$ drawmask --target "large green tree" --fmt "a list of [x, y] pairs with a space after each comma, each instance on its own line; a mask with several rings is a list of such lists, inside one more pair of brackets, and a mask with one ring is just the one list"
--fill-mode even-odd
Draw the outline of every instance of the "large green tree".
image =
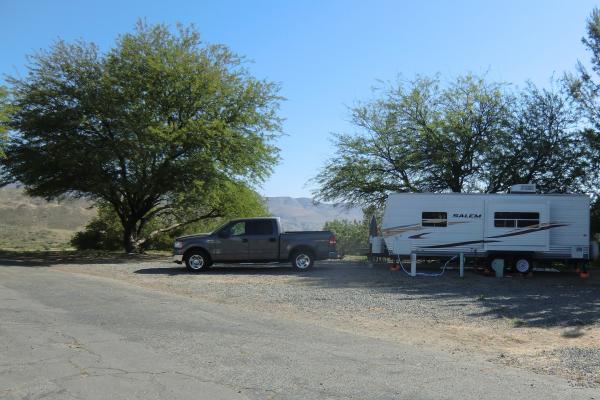
[[596, 198], [592, 206], [592, 232], [600, 235], [600, 9], [595, 8], [588, 19], [586, 34], [582, 41], [585, 46], [591, 53], [591, 61], [592, 71], [588, 70], [583, 64], [579, 62], [577, 75], [567, 75], [567, 80], [570, 84], [571, 93], [584, 112], [591, 126], [585, 133], [586, 143], [589, 150], [589, 160], [595, 172], [588, 177], [588, 191], [593, 192]]
[[[272, 140], [280, 130], [278, 85], [254, 78], [244, 67], [243, 60], [224, 46], [203, 44], [195, 28], [179, 26], [175, 32], [163, 25], [150, 25], [139, 21], [133, 33], [121, 35], [112, 49], [103, 53], [96, 45], [82, 42], [68, 43], [59, 41], [48, 50], [33, 55], [25, 78], [9, 78], [15, 106], [9, 125], [17, 134], [9, 141], [4, 162], [4, 181], [19, 181], [25, 185], [29, 194], [49, 198], [67, 195], [87, 197], [112, 206], [123, 228], [123, 246], [127, 252], [136, 251], [140, 232], [153, 216], [169, 214], [178, 219], [171, 224], [177, 227], [218, 213], [206, 200], [222, 182], [255, 184], [267, 176], [279, 156]], [[198, 202], [203, 207], [191, 207]]]
[[545, 192], [553, 190], [561, 192], [574, 191], [583, 191], [591, 171], [588, 148], [583, 144], [585, 135], [580, 126], [582, 120], [581, 115], [564, 86], [552, 80], [549, 89], [541, 89], [530, 83], [522, 90], [518, 92], [512, 103], [511, 116], [503, 139], [491, 144], [486, 154], [482, 169], [486, 192], [497, 192], [507, 190], [512, 184], [534, 182], [540, 191]]
[[7, 125], [9, 120], [9, 107], [7, 99], [7, 92], [4, 87], [0, 86], [0, 158], [4, 157], [4, 148], [6, 144], [8, 137], [8, 129]]
[[315, 179], [319, 189], [314, 193], [319, 200], [342, 201], [365, 206], [381, 204], [391, 192], [420, 191], [443, 192], [496, 192], [505, 190], [514, 183], [536, 182], [542, 189], [579, 190], [589, 170], [586, 160], [573, 164], [572, 159], [579, 159], [585, 152], [581, 145], [582, 133], [578, 128], [579, 116], [568, 97], [558, 89], [541, 90], [530, 84], [520, 91], [509, 91], [505, 85], [490, 83], [482, 78], [466, 75], [444, 85], [439, 78], [418, 78], [413, 81], [392, 85], [373, 101], [351, 108], [352, 121], [357, 128], [356, 132], [335, 135], [337, 152], [325, 165]]
[[351, 108], [352, 122], [358, 128], [356, 133], [343, 133], [335, 136], [337, 153], [329, 160], [315, 179], [319, 187], [315, 194], [319, 199], [329, 201], [343, 201], [363, 205], [371, 205], [383, 202], [391, 191], [465, 191], [480, 185], [481, 165], [489, 146], [501, 139], [509, 116], [509, 108], [501, 86], [467, 74], [443, 88], [439, 78], [420, 77], [410, 82], [400, 82], [387, 88], [373, 101]]
[[[577, 75], [567, 75], [567, 81], [569, 82], [571, 93], [584, 112], [591, 126], [586, 132], [587, 145], [590, 151], [589, 157], [591, 162], [595, 165], [596, 171], [600, 171], [600, 56], [600, 9], [595, 8], [592, 12], [587, 22], [587, 34], [582, 40], [583, 43], [590, 52], [592, 56], [590, 61], [592, 66], [591, 72], [580, 62], [578, 68]], [[599, 187], [598, 174], [595, 174], [595, 179], [590, 186], [599, 195]]]

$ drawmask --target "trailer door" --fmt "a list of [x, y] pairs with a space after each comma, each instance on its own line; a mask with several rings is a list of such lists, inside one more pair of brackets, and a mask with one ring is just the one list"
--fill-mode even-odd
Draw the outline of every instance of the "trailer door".
[[534, 199], [520, 199], [516, 197], [499, 200], [487, 200], [486, 204], [484, 238], [485, 250], [490, 251], [547, 251], [549, 244], [549, 206], [547, 202]]

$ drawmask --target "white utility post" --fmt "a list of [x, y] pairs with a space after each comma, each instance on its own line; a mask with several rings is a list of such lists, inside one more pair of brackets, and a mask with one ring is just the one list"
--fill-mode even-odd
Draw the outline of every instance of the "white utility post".
[[464, 253], [460, 253], [460, 270], [459, 274], [461, 278], [464, 277], [464, 263], [465, 259], [464, 257]]
[[411, 253], [411, 274], [409, 274], [413, 277], [416, 277], [416, 262], [417, 256], [415, 252]]

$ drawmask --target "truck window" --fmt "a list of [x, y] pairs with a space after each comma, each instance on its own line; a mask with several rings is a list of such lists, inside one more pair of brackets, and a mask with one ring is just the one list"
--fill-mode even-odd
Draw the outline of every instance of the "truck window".
[[246, 234], [246, 222], [242, 221], [235, 223], [228, 228], [231, 236], [238, 236]]
[[422, 212], [422, 227], [447, 227], [447, 212]]
[[246, 226], [246, 231], [248, 235], [273, 235], [273, 220], [256, 220], [254, 221], [247, 221]]
[[515, 227], [521, 228], [530, 227], [534, 227], [539, 225], [539, 212], [494, 212], [494, 227], [516, 228]]

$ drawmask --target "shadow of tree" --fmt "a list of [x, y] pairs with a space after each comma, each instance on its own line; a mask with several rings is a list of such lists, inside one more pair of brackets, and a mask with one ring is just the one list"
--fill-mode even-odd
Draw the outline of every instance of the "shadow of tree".
[[[515, 327], [581, 327], [600, 324], [600, 271], [592, 271], [589, 279], [583, 280], [572, 271], [550, 272], [537, 272], [529, 279], [515, 273], [502, 279], [483, 276], [474, 269], [468, 269], [465, 278], [459, 278], [457, 269], [449, 269], [440, 277], [411, 277], [401, 272], [390, 272], [384, 264], [372, 267], [365, 264], [340, 261], [322, 261], [311, 271], [298, 271], [286, 265], [216, 265], [199, 274], [190, 274], [183, 266], [167, 266], [168, 256], [164, 254], [130, 255], [119, 253], [95, 252], [0, 252], [0, 266], [45, 267], [61, 264], [132, 264], [154, 261], [166, 264], [136, 269], [134, 273], [142, 275], [164, 275], [168, 276], [189, 275], [191, 280], [209, 276], [293, 276], [293, 284], [305, 286], [310, 296], [310, 289], [353, 289], [357, 296], [365, 296], [368, 302], [382, 296], [390, 297], [392, 301], [413, 301], [422, 306], [434, 308], [439, 307], [452, 308], [464, 315], [477, 319], [505, 319]], [[439, 265], [421, 264], [418, 271], [440, 272]], [[575, 337], [582, 332], [578, 331], [564, 337]]]
[[54, 265], [63, 264], [124, 264], [133, 262], [164, 261], [166, 257], [164, 254], [128, 254], [115, 252], [97, 251], [46, 251], [24, 252], [0, 251], [0, 266], [35, 267], [50, 267]]
[[168, 267], [155, 267], [138, 269], [133, 273], [144, 275], [166, 275], [171, 276], [180, 275], [201, 276], [232, 275], [238, 275], [257, 276], [262, 275], [266, 276], [291, 275], [303, 276], [314, 271], [301, 272], [290, 267], [277, 264], [273, 265], [262, 265], [252, 264], [246, 265], [234, 264], [226, 265], [218, 264], [198, 273], [192, 273], [188, 271], [183, 267], [178, 268]]
[[[439, 277], [411, 277], [401, 272], [390, 272], [385, 265], [370, 267], [364, 264], [333, 261], [319, 263], [312, 271], [302, 272], [286, 267], [233, 265], [229, 266], [215, 266], [199, 274], [190, 274], [183, 268], [158, 267], [135, 270], [136, 274], [176, 275], [187, 274], [198, 277], [219, 275], [274, 276], [295, 276], [298, 284], [311, 288], [366, 290], [369, 295], [385, 294], [400, 301], [416, 301], [436, 307], [452, 307], [474, 318], [507, 320], [514, 327], [567, 327], [592, 325], [600, 323], [600, 276], [593, 270], [590, 279], [583, 280], [573, 271], [550, 272], [537, 270], [532, 277], [525, 277], [519, 274], [509, 274], [504, 278], [485, 277], [474, 269], [468, 269], [465, 278], [459, 278], [456, 268], [446, 270], [445, 274]], [[432, 264], [419, 266], [419, 271], [440, 272], [439, 268]]]

